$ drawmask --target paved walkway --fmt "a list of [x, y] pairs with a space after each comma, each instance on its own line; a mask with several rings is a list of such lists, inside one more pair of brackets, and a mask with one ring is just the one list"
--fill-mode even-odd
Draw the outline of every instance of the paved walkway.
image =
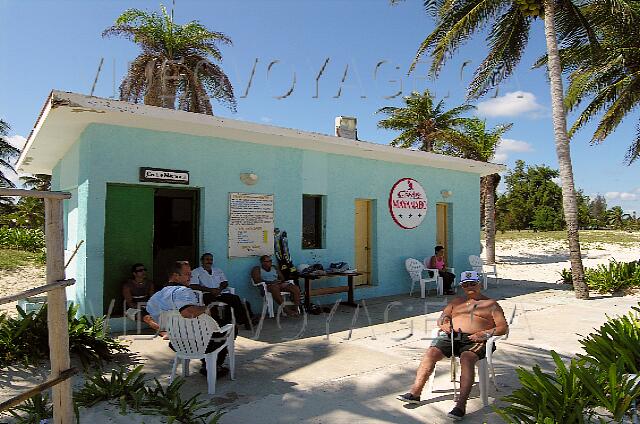
[[[330, 324], [330, 338], [326, 339], [326, 315], [310, 316], [301, 339], [285, 341], [298, 333], [303, 323], [302, 319], [283, 319], [282, 328], [278, 329], [274, 319], [266, 321], [259, 340], [251, 340], [249, 332], [243, 331], [237, 341], [236, 380], [220, 379], [214, 401], [227, 411], [221, 422], [225, 424], [246, 423], [330, 423], [334, 424], [375, 423], [450, 423], [445, 414], [453, 405], [453, 393], [446, 360], [437, 367], [435, 390], [432, 395], [423, 394], [424, 403], [417, 406], [407, 405], [395, 400], [395, 395], [405, 392], [411, 384], [421, 355], [430, 342], [426, 338], [434, 324], [424, 322], [424, 300], [406, 295], [368, 300], [367, 307], [372, 325], [368, 321], [362, 307], [350, 338], [349, 331], [355, 309], [340, 305]], [[499, 300], [507, 315], [517, 306], [518, 320], [508, 340], [500, 343], [494, 357], [499, 391], [490, 386], [490, 405], [500, 404], [498, 399], [519, 386], [514, 370], [519, 366], [530, 368], [537, 363], [547, 370], [553, 369], [549, 352], [552, 348], [567, 359], [580, 349], [578, 334], [586, 335], [605, 320], [605, 314], [624, 314], [639, 301], [636, 297], [596, 297], [587, 301], [579, 301], [564, 286], [501, 279], [499, 287], [490, 287], [486, 294]], [[160, 375], [161, 382], [169, 373], [172, 356], [164, 341], [157, 338], [153, 340], [132, 340], [132, 350], [140, 352], [148, 375]], [[483, 408], [475, 385], [468, 404], [466, 423], [501, 423], [491, 407]], [[198, 366], [192, 362], [192, 374], [185, 385], [186, 395], [206, 392], [206, 379], [195, 372]], [[426, 315], [432, 319], [439, 315], [438, 310]], [[429, 297], [429, 301], [442, 302], [442, 298]]]

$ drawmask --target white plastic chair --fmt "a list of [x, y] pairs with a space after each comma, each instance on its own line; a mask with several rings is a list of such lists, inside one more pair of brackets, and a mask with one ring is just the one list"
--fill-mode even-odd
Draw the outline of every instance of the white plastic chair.
[[[496, 264], [488, 265], [484, 264], [483, 260], [479, 256], [471, 255], [468, 257], [471, 268], [483, 277], [483, 289], [486, 290], [488, 286], [488, 277], [490, 276], [494, 278], [497, 284], [499, 280], [497, 273], [497, 269]], [[489, 267], [493, 270], [485, 270], [485, 267]]]
[[[489, 375], [487, 363], [488, 363], [487, 357], [476, 362], [478, 382], [480, 391], [480, 396], [484, 406], [488, 406], [488, 385]], [[429, 378], [428, 387], [428, 392], [430, 395], [433, 391], [436, 370], [437, 368], [437, 362]], [[434, 328], [430, 336], [434, 339], [437, 337], [440, 330], [439, 328]], [[457, 392], [457, 381], [454, 381], [454, 397]], [[458, 369], [460, 369], [460, 365], [459, 358], [456, 358]], [[487, 352], [489, 352], [489, 345], [487, 342]], [[449, 362], [450, 358], [444, 358]]]
[[[207, 371], [208, 394], [215, 394], [217, 371], [217, 355], [226, 347], [228, 351], [230, 374], [231, 379], [235, 380], [234, 324], [228, 324], [221, 328], [212, 317], [206, 314], [202, 314], [195, 318], [184, 318], [178, 311], [163, 312], [163, 322], [168, 332], [170, 341], [176, 353], [173, 364], [170, 379], [170, 383], [175, 378], [178, 361], [182, 360], [183, 377], [187, 377], [189, 373], [189, 363], [191, 359], [205, 359]], [[224, 343], [209, 354], [205, 352], [213, 333], [224, 333]]]
[[[440, 278], [437, 270], [425, 268], [423, 264], [419, 260], [412, 258], [408, 258], [405, 262], [405, 266], [411, 280], [411, 285], [410, 296], [412, 295], [416, 281], [420, 284], [421, 292], [421, 298], [426, 298], [426, 283], [435, 282], [437, 293], [440, 297], [443, 293], [443, 285], [442, 278]], [[431, 276], [423, 277], [423, 272], [424, 270], [433, 272]]]
[[[262, 316], [264, 316], [266, 311], [271, 319], [275, 317], [273, 296], [272, 295], [267, 288], [267, 284], [263, 281], [259, 283], [255, 283], [250, 276], [250, 281], [253, 286], [257, 287], [261, 290], [261, 294], [263, 298], [263, 305]], [[280, 293], [284, 300], [282, 306], [289, 305], [295, 305], [290, 299], [290, 292], [280, 292]], [[288, 280], [289, 283], [294, 284], [293, 280]], [[279, 312], [280, 310], [283, 308], [279, 308]]]
[[517, 308], [515, 305], [511, 313], [506, 319], [509, 326], [508, 332], [504, 335], [497, 336], [493, 336], [488, 339], [486, 343], [486, 356], [487, 362], [491, 375], [491, 379], [496, 390], [499, 390], [497, 385], [497, 381], [495, 371], [493, 364], [493, 347], [497, 342], [508, 339], [512, 326], [516, 325], [517, 322], [516, 317]]

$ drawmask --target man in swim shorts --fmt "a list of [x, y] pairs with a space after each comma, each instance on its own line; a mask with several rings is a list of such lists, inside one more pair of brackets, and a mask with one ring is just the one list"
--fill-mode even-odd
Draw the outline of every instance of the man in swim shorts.
[[[474, 271], [466, 271], [461, 274], [460, 281], [465, 297], [455, 297], [445, 308], [438, 321], [440, 331], [438, 336], [427, 350], [422, 359], [413, 385], [408, 393], [398, 396], [399, 400], [410, 403], [420, 403], [420, 395], [424, 386], [434, 369], [436, 362], [446, 357], [450, 357], [452, 353], [460, 358], [461, 367], [460, 378], [460, 392], [455, 407], [448, 413], [448, 417], [460, 421], [466, 413], [466, 403], [474, 381], [475, 363], [486, 356], [486, 340], [495, 335], [505, 335], [508, 331], [508, 326], [502, 309], [497, 302], [481, 293], [481, 286], [478, 274]], [[453, 337], [453, 350], [451, 344], [451, 334], [453, 330]]]

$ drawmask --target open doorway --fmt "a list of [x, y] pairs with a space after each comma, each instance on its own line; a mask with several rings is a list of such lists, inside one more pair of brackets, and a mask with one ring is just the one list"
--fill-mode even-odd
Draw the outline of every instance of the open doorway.
[[121, 287], [123, 282], [131, 276], [130, 268], [132, 264], [142, 263], [146, 266], [148, 278], [154, 282], [157, 289], [163, 286], [167, 280], [167, 272], [172, 263], [177, 260], [187, 260], [193, 265], [198, 264], [199, 238], [199, 189], [189, 189], [161, 188], [143, 185], [107, 184], [105, 219], [103, 301], [105, 313], [111, 301], [115, 299], [113, 315], [122, 314], [122, 302]]

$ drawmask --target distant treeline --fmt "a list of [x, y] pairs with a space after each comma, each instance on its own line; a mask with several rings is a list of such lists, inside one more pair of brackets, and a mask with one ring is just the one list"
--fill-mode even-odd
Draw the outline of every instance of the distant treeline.
[[[518, 160], [514, 168], [508, 172], [505, 178], [506, 192], [497, 195], [496, 208], [496, 227], [498, 231], [515, 230], [525, 230], [544, 231], [561, 230], [565, 228], [565, 222], [563, 218], [563, 212], [561, 186], [556, 183], [559, 177], [558, 171], [543, 165], [539, 166], [535, 165], [527, 166], [523, 160]], [[621, 207], [617, 206], [607, 209], [606, 199], [601, 194], [592, 199], [578, 190], [577, 195], [579, 225], [581, 229], [619, 229], [640, 230], [640, 219], [633, 215], [625, 214]]]

